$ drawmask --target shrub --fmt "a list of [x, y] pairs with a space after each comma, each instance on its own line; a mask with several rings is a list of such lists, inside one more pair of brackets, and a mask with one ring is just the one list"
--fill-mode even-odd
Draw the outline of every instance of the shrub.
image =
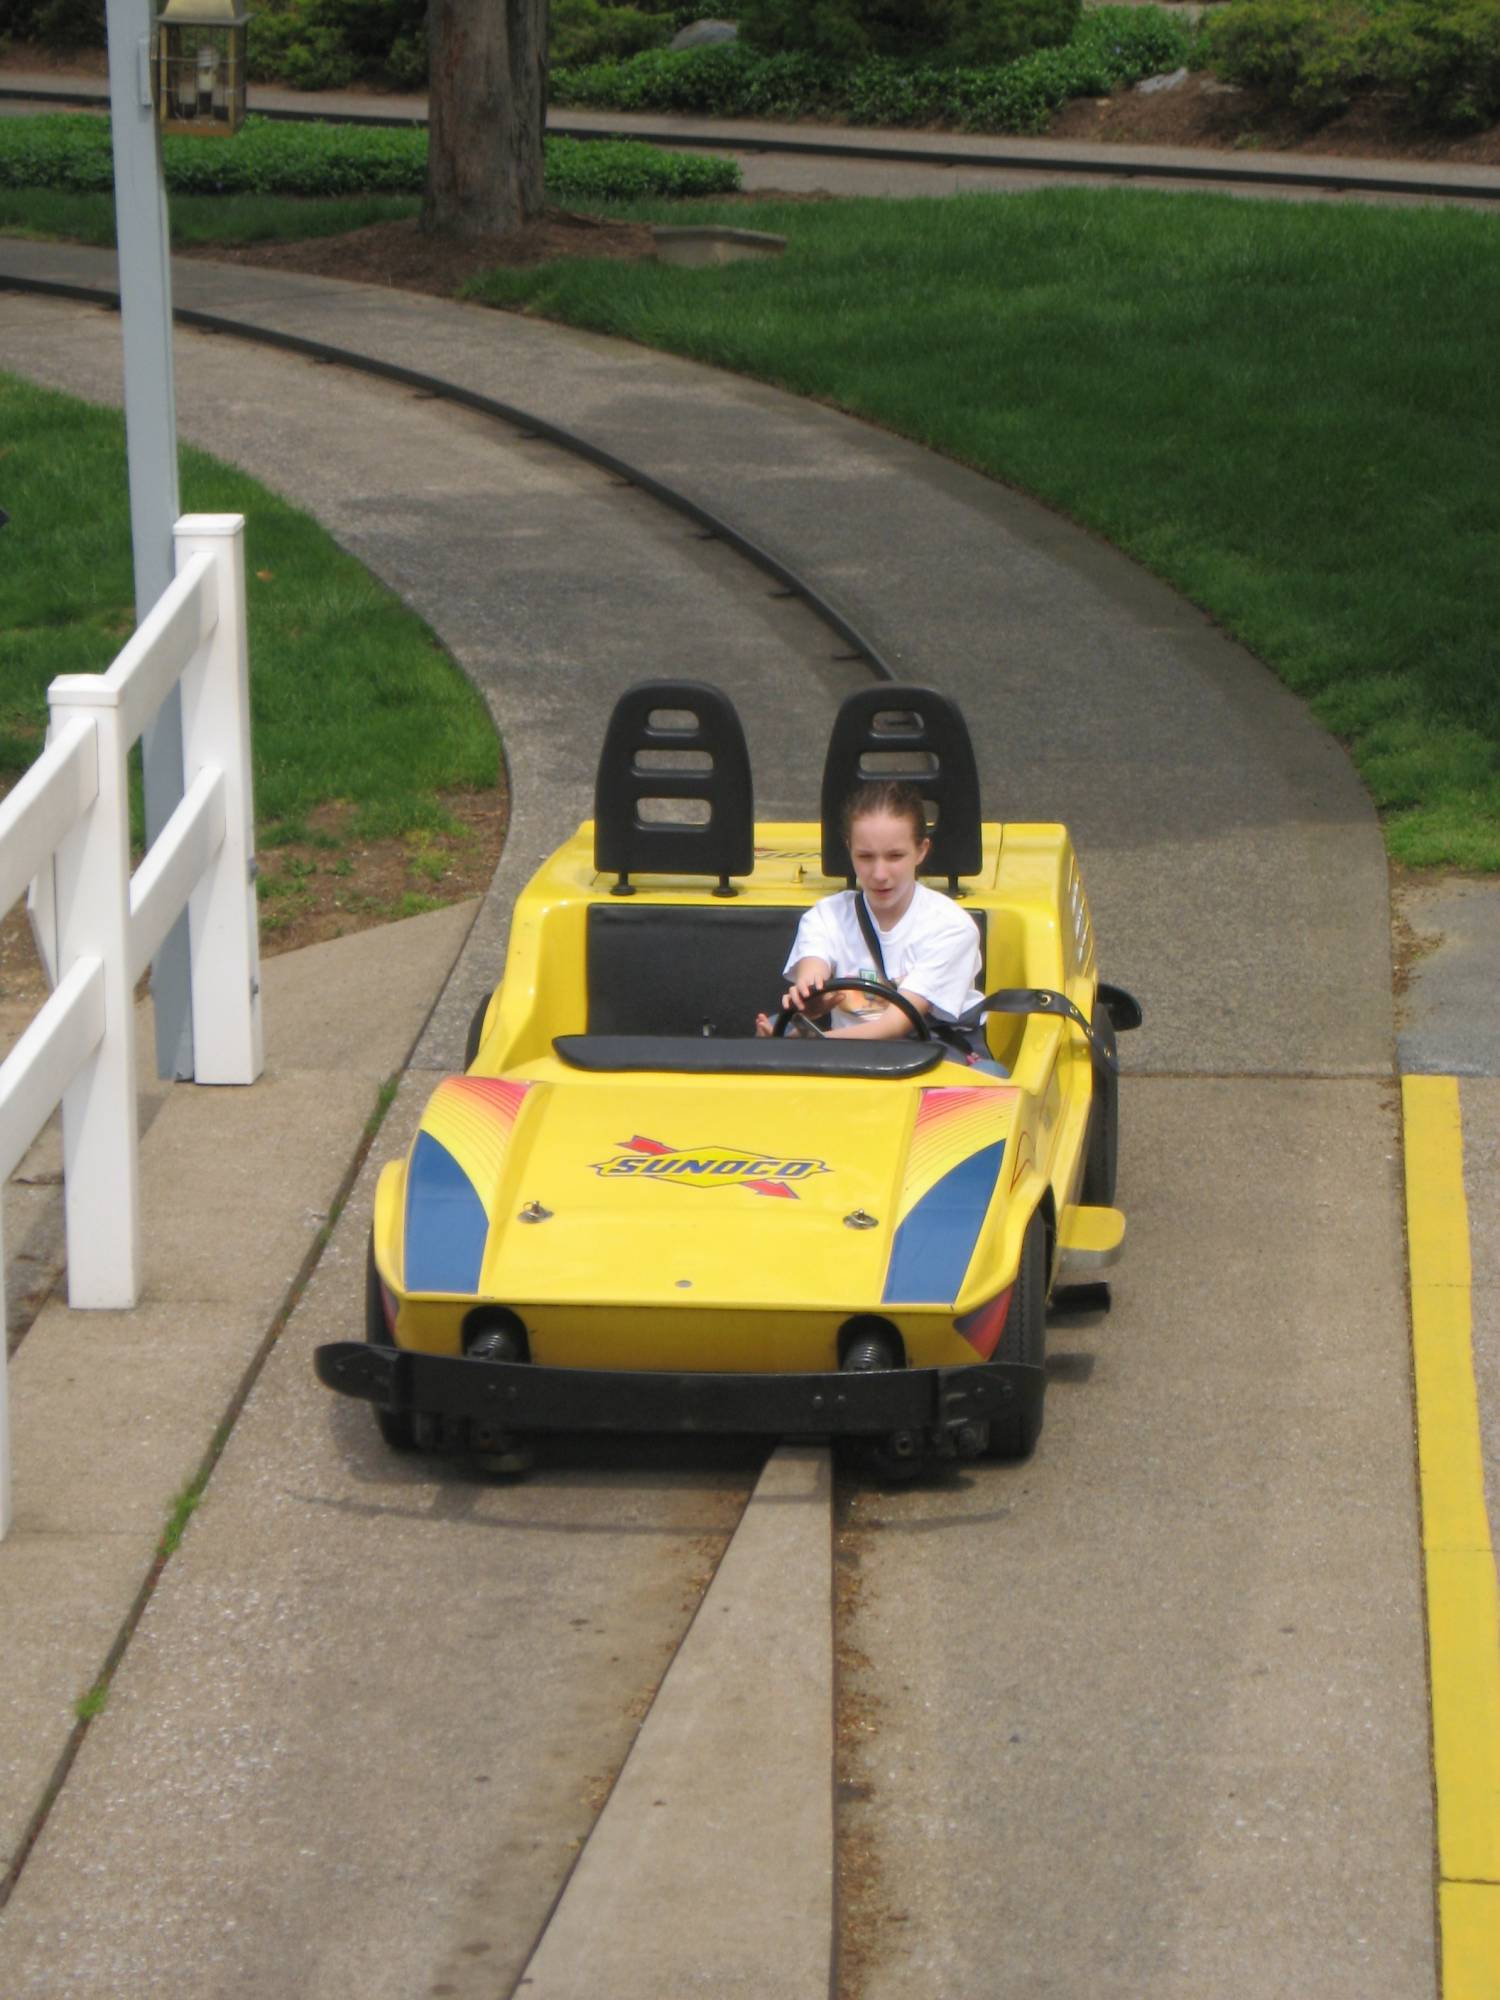
[[796, 116], [833, 104], [838, 72], [828, 63], [802, 52], [766, 56], [734, 45], [715, 45], [685, 52], [649, 51], [628, 60], [552, 70], [549, 95], [552, 103], [612, 108], [709, 113], [726, 116]]
[[1374, 17], [1364, 39], [1377, 87], [1406, 91], [1419, 121], [1452, 130], [1479, 129], [1500, 120], [1500, 4], [1495, 0], [1450, 0], [1450, 4], [1438, 4], [1438, 0], [1406, 0]]
[[1263, 90], [1272, 105], [1314, 119], [1336, 114], [1363, 92], [1399, 92], [1406, 98], [1415, 122], [1449, 130], [1475, 129], [1500, 120], [1500, 0], [1237, 0], [1208, 19], [1203, 29], [1203, 57], [1227, 80]]
[[1083, 0], [741, 0], [738, 17], [741, 35], [749, 46], [765, 51], [800, 50], [846, 66], [878, 58], [945, 65], [985, 66], [1010, 61], [1033, 49], [1066, 42], [1077, 27]]
[[764, 54], [738, 46], [675, 54], [657, 50], [626, 61], [552, 73], [553, 102], [602, 108], [690, 111], [724, 115], [787, 117], [840, 112], [859, 122], [886, 125], [947, 123], [967, 130], [1034, 132], [1044, 127], [1052, 109], [1072, 96], [1098, 93], [1183, 64], [1191, 47], [1187, 31], [1158, 8], [1104, 7], [1086, 13], [1071, 41], [1063, 48], [1037, 50], [1013, 62], [974, 69], [907, 63], [875, 56], [847, 69], [809, 53]]
[[248, 32], [248, 69], [252, 81], [281, 80], [301, 89], [338, 89], [361, 79], [376, 79], [406, 87], [424, 84], [427, 75], [426, 0], [285, 0], [272, 7], [252, 12]]
[[1076, 34], [1082, 15], [1082, 0], [964, 0], [947, 8], [948, 26], [943, 48], [944, 58], [962, 66], [986, 66], [1007, 63], [1035, 49], [1064, 45]]
[[910, 54], [912, 49], [887, 50], [878, 34], [872, 39], [871, 9], [859, 7], [856, 0], [740, 0], [737, 18], [740, 35], [745, 45], [764, 54], [796, 49], [836, 64], [856, 63], [875, 54]]
[[427, 86], [429, 69], [429, 51], [426, 30], [422, 28], [411, 33], [398, 36], [387, 52], [384, 61], [385, 73], [394, 87], [401, 90], [419, 91]]
[[40, 43], [44, 47], [59, 49], [103, 46], [105, 42], [105, 0], [8, 0], [0, 33], [0, 42], [7, 37]]
[[[250, 74], [253, 80], [279, 80], [304, 89], [341, 88], [356, 80], [380, 81], [401, 88], [422, 88], [428, 77], [426, 0], [269, 0], [269, 7], [252, 14], [249, 32]], [[627, 55], [666, 42], [679, 24], [680, 9], [653, 10], [618, 0], [553, 0], [550, 9], [550, 49], [554, 63], [587, 63]], [[51, 0], [51, 4], [84, 5], [90, 0]]]
[[561, 65], [586, 63], [629, 55], [667, 42], [676, 29], [675, 13], [646, 10], [632, 5], [602, 4], [600, 0], [551, 0], [549, 15], [549, 52], [552, 63]]
[[[162, 141], [164, 174], [169, 192], [180, 194], [257, 194], [306, 197], [421, 193], [425, 178], [426, 134], [420, 129], [291, 124], [251, 118], [233, 139], [206, 144], [193, 137], [167, 134]], [[545, 144], [548, 194], [561, 201], [712, 194], [735, 191], [741, 183], [738, 165], [732, 160], [661, 151], [636, 142], [546, 140]], [[107, 192], [113, 187], [109, 121], [79, 113], [0, 121], [0, 187]]]
[[1359, 0], [1250, 0], [1221, 9], [1204, 24], [1202, 46], [1207, 62], [1224, 80], [1263, 91], [1273, 105], [1311, 115], [1329, 115], [1344, 108], [1358, 80], [1357, 41], [1365, 12]]

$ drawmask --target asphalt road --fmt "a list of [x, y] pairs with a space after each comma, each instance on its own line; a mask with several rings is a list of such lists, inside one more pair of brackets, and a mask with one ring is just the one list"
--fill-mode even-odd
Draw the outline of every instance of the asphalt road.
[[[1168, 592], [1062, 522], [911, 446], [754, 386], [608, 343], [423, 302], [268, 285], [196, 266], [186, 281], [269, 316], [446, 369], [586, 431], [716, 502], [825, 586], [911, 674], [956, 692], [972, 719], [989, 813], [1066, 819], [1078, 828], [1109, 975], [1139, 990], [1151, 1024], [1130, 1049], [1121, 1196], [1131, 1249], [1108, 1321], [1055, 1327], [1048, 1424], [1036, 1459], [923, 1489], [845, 1495], [844, 1966], [868, 2000], [979, 1995], [1418, 1995], [1433, 1992], [1432, 1857], [1419, 1548], [1415, 1528], [1384, 859], [1369, 806], [1343, 759], [1268, 675]], [[240, 1994], [506, 1991], [579, 1828], [565, 1716], [581, 1702], [618, 1749], [653, 1646], [668, 1650], [746, 1474], [639, 1463], [478, 1496], [425, 1473], [393, 1476], [339, 1415], [297, 1443], [309, 1379], [287, 1367], [257, 1409], [219, 1535], [164, 1585], [113, 1742], [77, 1773], [7, 1915], [12, 1991], [131, 1991], [161, 1948], [161, 1867], [140, 1881], [122, 1856], [148, 1820], [194, 1882], [170, 1893], [172, 1962], [206, 1973], [183, 1989]], [[226, 342], [180, 340], [181, 425], [302, 501], [428, 617], [485, 689], [506, 734], [518, 815], [489, 922], [503, 934], [505, 885], [582, 815], [608, 690], [649, 665], [724, 680], [744, 710], [767, 809], [811, 806], [826, 724], [849, 672], [812, 619], [647, 502], [438, 405]], [[0, 297], [0, 365], [91, 394], [113, 393], [114, 322], [89, 310]], [[195, 1790], [188, 1750], [247, 1720], [244, 1803]], [[317, 1549], [277, 1544], [270, 1493], [277, 1481], [334, 1495]], [[234, 1620], [249, 1617], [281, 1698], [266, 1712], [240, 1669], [228, 1703], [215, 1671]], [[503, 1812], [476, 1811], [475, 1717], [487, 1751], [514, 1758]], [[388, 1769], [357, 1753], [372, 1720], [413, 1729]], [[319, 1282], [353, 1293], [349, 1244]], [[277, 1755], [259, 1768], [255, 1714]], [[451, 1019], [427, 1059], [451, 1061]], [[70, 1910], [79, 1878], [103, 1886]]]

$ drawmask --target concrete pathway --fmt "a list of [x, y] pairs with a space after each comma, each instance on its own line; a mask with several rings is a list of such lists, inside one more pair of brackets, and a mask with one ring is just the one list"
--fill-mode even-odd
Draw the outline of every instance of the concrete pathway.
[[[926, 1491], [855, 1497], [844, 1520], [843, 1966], [868, 1995], [1018, 1991], [1280, 1995], [1313, 1963], [1327, 1995], [1432, 1992], [1432, 1870], [1420, 1571], [1413, 1500], [1384, 857], [1367, 803], [1344, 761], [1262, 669], [1114, 553], [987, 483], [882, 434], [752, 385], [593, 338], [384, 293], [196, 265], [179, 269], [177, 299], [433, 369], [573, 426], [695, 494], [810, 573], [911, 674], [957, 692], [972, 720], [991, 814], [1067, 818], [1079, 830], [1108, 973], [1141, 991], [1151, 1026], [1132, 1046], [1123, 1190], [1133, 1249], [1109, 1322], [1054, 1329], [1054, 1389], [1039, 1457]], [[597, 1802], [569, 1824], [562, 1716], [583, 1699], [608, 1780], [628, 1739], [628, 1688], [668, 1610], [696, 1602], [691, 1543], [710, 1565], [746, 1479], [624, 1456], [601, 1473], [570, 1465], [508, 1494], [379, 1458], [358, 1412], [327, 1411], [306, 1376], [306, 1349], [355, 1310], [365, 1194], [357, 1193], [136, 1641], [3, 1921], [0, 1968], [15, 1991], [122, 1992], [168, 1947], [194, 1991], [509, 1992]], [[497, 952], [512, 885], [582, 809], [604, 691], [582, 631], [556, 645], [607, 517], [644, 508], [636, 493], [589, 512], [516, 506], [480, 526], [478, 453], [448, 469], [458, 428], [495, 451], [497, 485], [521, 475], [491, 429], [297, 361], [258, 359], [233, 425], [236, 451], [258, 456], [429, 615], [485, 687], [506, 731], [518, 819], [477, 948]], [[721, 666], [735, 616], [670, 667], [726, 680], [744, 709], [758, 770], [805, 801], [837, 685], [796, 671], [797, 709], [768, 694], [765, 661]], [[0, 365], [86, 386], [113, 330], [88, 310], [0, 298]], [[620, 1652], [614, 1626], [621, 1509], [665, 1490], [677, 1499], [650, 1529], [670, 1557], [642, 1584], [650, 1616]], [[4, 246], [3, 267], [105, 277], [105, 260], [46, 246]], [[415, 1058], [443, 1067], [470, 1003], [460, 981]], [[402, 493], [383, 494], [366, 441], [389, 422]], [[691, 1911], [657, 1921], [693, 1977]], [[628, 627], [609, 595], [589, 592], [594, 636]], [[415, 1076], [391, 1113], [391, 1147], [420, 1109]], [[449, 479], [468, 529], [447, 540]], [[113, 1885], [78, 1914], [78, 1879]], [[540, 1548], [526, 1588], [511, 1563]], [[504, 1545], [497, 1569], [463, 1552]]]
[[[142, 1157], [144, 1296], [136, 1312], [70, 1313], [61, 1297], [46, 1302], [10, 1363], [16, 1520], [0, 1551], [0, 1629], [5, 1635], [5, 1695], [0, 1711], [0, 1882], [21, 1857], [33, 1818], [74, 1747], [74, 1702], [89, 1692], [135, 1613], [174, 1500], [206, 1465], [218, 1425], [230, 1418], [335, 1209], [385, 1080], [402, 1068], [475, 915], [473, 903], [264, 963], [267, 1073], [252, 1090], [148, 1090]], [[37, 1263], [58, 1249], [60, 1145], [54, 1127], [43, 1133], [18, 1175], [32, 1187], [7, 1247]], [[7, 1045], [25, 1024], [7, 1007], [0, 1021]]]

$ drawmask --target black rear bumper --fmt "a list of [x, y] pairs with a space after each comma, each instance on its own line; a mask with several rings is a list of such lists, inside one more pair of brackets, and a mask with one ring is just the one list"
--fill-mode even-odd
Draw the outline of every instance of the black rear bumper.
[[838, 1435], [879, 1437], [901, 1432], [921, 1433], [941, 1452], [964, 1427], [1019, 1413], [1040, 1402], [1045, 1378], [1041, 1368], [1002, 1364], [818, 1374], [688, 1373], [570, 1369], [444, 1357], [351, 1341], [323, 1345], [314, 1353], [317, 1376], [328, 1388], [400, 1414], [425, 1415], [501, 1431], [602, 1431], [636, 1433], [742, 1434], [808, 1438]]

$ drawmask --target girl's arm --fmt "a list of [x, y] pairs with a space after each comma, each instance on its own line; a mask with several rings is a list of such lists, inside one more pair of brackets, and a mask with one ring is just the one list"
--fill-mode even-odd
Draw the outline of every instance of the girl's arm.
[[[831, 1038], [880, 1040], [902, 1038], [912, 1032], [911, 1023], [907, 1015], [894, 1005], [884, 1004], [878, 1013], [859, 1023], [828, 1030]], [[901, 987], [902, 995], [924, 1016], [930, 1012], [929, 1003], [920, 995]]]
[[[826, 1014], [835, 1002], [822, 994], [823, 984], [832, 976], [830, 963], [810, 955], [799, 960], [792, 969], [792, 983], [783, 997], [782, 1006], [815, 1019]], [[756, 1035], [762, 1038], [771, 1036], [773, 1024], [769, 1016], [763, 1013], [756, 1018]]]

